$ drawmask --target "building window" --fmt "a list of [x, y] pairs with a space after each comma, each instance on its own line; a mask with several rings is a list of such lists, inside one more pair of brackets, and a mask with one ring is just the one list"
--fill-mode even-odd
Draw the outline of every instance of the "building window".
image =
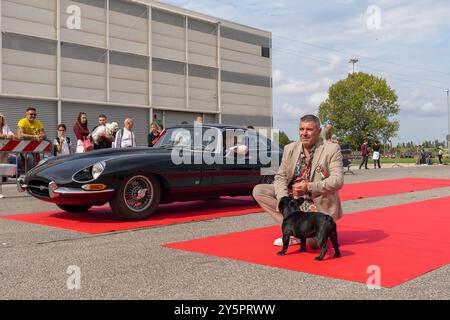
[[262, 57], [270, 58], [270, 48], [266, 47], [260, 47], [262, 48], [261, 53]]

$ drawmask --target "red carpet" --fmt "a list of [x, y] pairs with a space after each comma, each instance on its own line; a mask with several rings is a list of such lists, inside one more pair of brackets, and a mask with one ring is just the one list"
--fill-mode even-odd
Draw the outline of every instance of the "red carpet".
[[0, 217], [6, 219], [38, 224], [92, 234], [157, 226], [166, 225], [224, 217], [254, 213], [261, 211], [260, 207], [255, 203], [251, 197], [236, 197], [232, 198], [223, 198], [213, 201], [202, 201], [180, 202], [169, 204], [160, 205], [154, 215], [148, 220], [127, 222], [114, 217], [111, 212], [108, 206], [92, 209], [88, 212], [84, 213], [70, 213], [59, 211], [38, 213], [20, 214]]
[[257, 264], [307, 273], [344, 280], [366, 283], [370, 275], [366, 269], [373, 264], [381, 268], [381, 287], [393, 287], [423, 274], [450, 263], [450, 197], [438, 199], [368, 211], [347, 215], [337, 223], [342, 257], [337, 259], [332, 258], [334, 252], [330, 247], [325, 260], [319, 262], [312, 259], [318, 255], [318, 250], [305, 253], [298, 253], [299, 246], [290, 247], [286, 256], [280, 257], [275, 254], [281, 249], [273, 245], [273, 240], [280, 235], [280, 228], [276, 226], [171, 244], [163, 245], [166, 247], [237, 260]]
[[340, 197], [343, 201], [391, 195], [396, 194], [412, 192], [432, 189], [446, 187], [450, 187], [450, 179], [437, 179], [415, 178], [404, 178], [406, 179], [388, 180], [347, 184], [340, 190]]
[[[109, 207], [95, 208], [87, 213], [76, 214], [59, 211], [13, 215], [0, 217], [4, 219], [8, 219], [38, 224], [87, 233], [94, 234], [115, 231], [157, 226], [195, 221], [260, 212], [260, 208], [253, 200], [251, 196], [243, 197], [223, 198], [218, 201], [196, 201], [161, 205], [158, 209], [157, 213], [148, 220], [135, 222], [127, 222], [117, 219], [112, 215]], [[348, 184], [344, 186], [340, 193], [342, 200], [350, 200], [402, 193], [450, 186], [450, 180], [436, 179], [407, 178], [409, 179], [389, 180]]]

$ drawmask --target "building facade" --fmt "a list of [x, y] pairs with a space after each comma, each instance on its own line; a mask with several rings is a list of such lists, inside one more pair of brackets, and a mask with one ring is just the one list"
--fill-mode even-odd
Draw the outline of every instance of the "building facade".
[[37, 108], [39, 118], [44, 124], [50, 139], [55, 136], [58, 122], [67, 124], [69, 136], [73, 136], [72, 127], [79, 112], [87, 112], [90, 130], [96, 125], [98, 114], [105, 113], [109, 121], [117, 121], [121, 127], [126, 116], [134, 118], [138, 144], [145, 146], [149, 123], [158, 118], [165, 127], [185, 122], [192, 123], [198, 115], [203, 115], [205, 122], [272, 127], [272, 84], [271, 33], [154, 1], [104, 0], [0, 0], [0, 12], [2, 32], [0, 58], [0, 112], [6, 115], [10, 127], [15, 128], [19, 119], [24, 117], [26, 107], [33, 106]]

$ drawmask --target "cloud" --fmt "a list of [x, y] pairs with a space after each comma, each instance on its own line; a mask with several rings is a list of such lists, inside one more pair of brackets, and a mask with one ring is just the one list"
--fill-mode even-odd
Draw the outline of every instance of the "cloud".
[[281, 95], [301, 95], [317, 91], [319, 90], [328, 89], [332, 82], [328, 77], [327, 77], [314, 81], [294, 80], [290, 79], [279, 85], [273, 88], [275, 93]]
[[282, 82], [283, 78], [283, 73], [280, 69], [276, 69], [273, 73], [272, 78], [275, 85], [278, 83]]
[[415, 100], [411, 99], [405, 100], [400, 101], [399, 106], [400, 104], [400, 114], [409, 116], [432, 117], [447, 117], [447, 106], [444, 98], [440, 99], [435, 98], [424, 102], [423, 99]]
[[328, 98], [328, 92], [322, 91], [318, 92], [317, 92], [311, 95], [308, 100], [309, 105], [315, 107], [319, 107], [320, 104]]

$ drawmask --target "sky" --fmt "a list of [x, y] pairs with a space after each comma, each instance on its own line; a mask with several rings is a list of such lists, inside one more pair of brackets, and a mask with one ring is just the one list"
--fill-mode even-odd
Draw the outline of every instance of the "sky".
[[444, 140], [448, 131], [448, 113], [446, 88], [450, 88], [450, 1], [446, 0], [318, 0], [314, 1], [294, 0], [165, 0], [164, 2], [272, 32], [273, 44], [272, 54], [273, 62], [273, 105], [274, 127], [283, 129], [293, 141], [298, 138], [298, 119], [303, 115], [309, 113], [317, 114], [319, 104], [327, 98], [330, 85], [346, 77], [353, 70], [349, 60], [355, 57], [360, 60], [355, 66], [355, 71], [361, 71], [385, 78], [398, 97], [400, 112], [396, 119], [400, 121], [398, 136], [392, 139], [392, 143], [413, 141], [419, 143], [428, 140]]

